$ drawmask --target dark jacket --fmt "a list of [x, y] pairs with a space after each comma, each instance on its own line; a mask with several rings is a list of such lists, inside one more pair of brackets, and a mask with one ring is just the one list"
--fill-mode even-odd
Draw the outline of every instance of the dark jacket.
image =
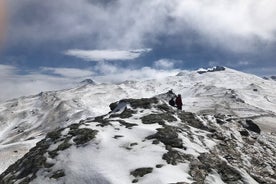
[[181, 109], [183, 104], [182, 103], [181, 95], [178, 95], [175, 102], [177, 107], [180, 109]]

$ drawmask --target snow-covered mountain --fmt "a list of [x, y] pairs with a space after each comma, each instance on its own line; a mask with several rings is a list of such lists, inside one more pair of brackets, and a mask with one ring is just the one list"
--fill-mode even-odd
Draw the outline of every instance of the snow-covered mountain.
[[[183, 182], [190, 183], [196, 180], [192, 173], [191, 166], [198, 157], [206, 153], [207, 157], [202, 159], [211, 159], [209, 154], [219, 153], [214, 161], [217, 165], [209, 165], [207, 170], [195, 171], [206, 173], [200, 179], [207, 182], [212, 180], [229, 183], [218, 168], [222, 162], [235, 170], [238, 176], [232, 183], [275, 182], [275, 161], [276, 103], [276, 83], [248, 74], [225, 68], [216, 68], [205, 71], [201, 70], [192, 72], [184, 71], [177, 75], [160, 80], [134, 81], [129, 81], [118, 84], [87, 84], [73, 89], [51, 92], [44, 92], [34, 96], [23, 97], [5, 102], [0, 105], [0, 173], [26, 153], [25, 157], [12, 166], [1, 176], [2, 182], [9, 182], [20, 179], [29, 180], [27, 176], [35, 172], [37, 177], [32, 183], [76, 183], [79, 178], [84, 183], [89, 183], [93, 179], [94, 183], [130, 183], [137, 180], [142, 183], [172, 183]], [[109, 104], [124, 99], [133, 98], [137, 99], [155, 97], [159, 100], [149, 108], [139, 107], [135, 108], [129, 103], [120, 103], [119, 111], [107, 114], [110, 110]], [[182, 95], [185, 113], [183, 120], [181, 113], [166, 106], [168, 98], [163, 95], [169, 90]], [[162, 128], [166, 129], [167, 125], [181, 144], [176, 147], [162, 141]], [[173, 118], [169, 120], [161, 116], [164, 123], [144, 123], [142, 118], [152, 114], [161, 114], [169, 114]], [[31, 158], [35, 159], [39, 155], [39, 160], [33, 160], [34, 164], [40, 160], [45, 160], [36, 166], [30, 164], [32, 168], [28, 175], [20, 173], [16, 168], [20, 168]], [[251, 121], [257, 123], [262, 130], [260, 134], [245, 129]], [[162, 157], [176, 157], [180, 156], [182, 161], [170, 161], [177, 162], [176, 166]], [[261, 170], [250, 173], [249, 170], [257, 166], [261, 169], [264, 165], [259, 167], [257, 162], [264, 163], [267, 170]], [[221, 157], [232, 149], [229, 154], [236, 165], [226, 158]], [[141, 178], [135, 171], [153, 173]], [[225, 150], [219, 145], [229, 138], [232, 148], [228, 143], [224, 143]], [[253, 155], [255, 149], [263, 160], [259, 160]], [[196, 122], [205, 125], [197, 127], [187, 121]], [[148, 139], [151, 135], [157, 134], [161, 128], [161, 135]], [[57, 136], [52, 132], [44, 139], [45, 135], [56, 129]], [[264, 178], [260, 177], [260, 171], [267, 173]], [[48, 173], [46, 164], [52, 165]], [[126, 105], [130, 112], [123, 110]], [[176, 151], [178, 156], [169, 154]], [[120, 117], [128, 114], [132, 117]], [[60, 176], [58, 180], [54, 179], [56, 175]], [[36, 147], [29, 151], [40, 140]], [[157, 108], [164, 105], [165, 109]], [[80, 144], [74, 140], [80, 139]], [[153, 145], [152, 141], [159, 142]]]

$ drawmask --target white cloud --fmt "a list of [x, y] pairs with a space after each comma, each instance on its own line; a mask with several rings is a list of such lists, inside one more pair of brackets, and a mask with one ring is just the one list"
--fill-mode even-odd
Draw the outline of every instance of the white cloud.
[[159, 60], [158, 60], [154, 62], [154, 66], [155, 68], [164, 69], [170, 69], [174, 68], [175, 63], [179, 63], [181, 61], [169, 59], [161, 59]]
[[105, 62], [99, 62], [101, 63], [97, 63], [97, 64], [94, 68], [95, 71], [101, 74], [106, 74], [115, 73], [119, 72], [119, 67], [118, 67], [114, 65], [109, 64]]
[[135, 59], [139, 57], [144, 53], [149, 52], [152, 50], [150, 49], [146, 49], [126, 50], [84, 50], [72, 49], [74, 50], [69, 50], [65, 52], [66, 55], [73, 56], [83, 59], [87, 61], [103, 61], [122, 60], [131, 60]]
[[94, 73], [93, 71], [80, 69], [72, 68], [54, 68], [48, 67], [44, 67], [40, 69], [42, 69], [42, 71], [46, 71], [54, 74], [61, 75], [62, 77], [71, 78], [78, 78], [89, 77], [93, 75]]
[[181, 71], [177, 69], [167, 70], [160, 70], [148, 67], [144, 67], [140, 69], [127, 69], [117, 68], [117, 72], [111, 73], [107, 73], [103, 75], [95, 77], [95, 80], [100, 82], [115, 83], [122, 82], [126, 80], [137, 80], [156, 79], [161, 79], [168, 76], [174, 76]]
[[1, 78], [5, 78], [8, 77], [17, 72], [17, 68], [9, 65], [4, 65], [0, 64], [0, 72], [1, 70], [0, 75]]

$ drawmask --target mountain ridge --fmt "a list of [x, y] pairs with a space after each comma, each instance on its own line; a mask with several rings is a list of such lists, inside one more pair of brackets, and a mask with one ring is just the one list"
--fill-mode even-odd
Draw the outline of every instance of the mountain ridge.
[[200, 75], [197, 71], [191, 72], [185, 71], [178, 75], [158, 80], [135, 81], [116, 84], [107, 84], [85, 85], [65, 90], [48, 92], [43, 92], [37, 95], [10, 100], [0, 104], [0, 155], [2, 159], [0, 165], [0, 172], [2, 172], [28, 152], [30, 148], [34, 147], [36, 143], [43, 139], [47, 133], [57, 128], [63, 128], [87, 118], [101, 116], [105, 114], [109, 111], [109, 104], [112, 102], [130, 98], [151, 98], [157, 94], [164, 93], [171, 90], [182, 95], [184, 104], [183, 108], [185, 111], [195, 113], [199, 115], [207, 114], [211, 116], [220, 114], [225, 115], [232, 115], [228, 119], [245, 121], [247, 119], [253, 120], [262, 130], [262, 132], [266, 131], [273, 136], [276, 131], [275, 125], [276, 103], [276, 85], [274, 81], [268, 81], [253, 75], [243, 73], [227, 68], [223, 71], [207, 72]]
[[[83, 120], [78, 123], [51, 132], [21, 159], [7, 169], [0, 177], [2, 183], [16, 182], [21, 183], [91, 183], [95, 184], [114, 183], [203, 183], [272, 183], [276, 182], [275, 167], [275, 137], [259, 131], [258, 127], [252, 120], [232, 120], [231, 116], [215, 115], [198, 115], [191, 113], [177, 110], [167, 105], [166, 101], [154, 97], [141, 99], [125, 99], [110, 105], [112, 111], [105, 115]], [[111, 168], [122, 166], [118, 171]]]

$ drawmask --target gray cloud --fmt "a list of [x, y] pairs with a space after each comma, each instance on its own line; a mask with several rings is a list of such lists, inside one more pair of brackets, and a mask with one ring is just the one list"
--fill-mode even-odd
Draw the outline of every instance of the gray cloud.
[[255, 1], [249, 0], [237, 1], [223, 0], [215, 2], [211, 1], [193, 0], [187, 0], [183, 1], [175, 0], [166, 1], [162, 0], [142, 0], [138, 1], [120, 0], [109, 0], [101, 1], [81, 0], [75, 1], [61, 0], [57, 1], [51, 0], [46, 1], [26, 0], [9, 0], [9, 9], [11, 20], [10, 31], [10, 38], [15, 42], [20, 41], [38, 43], [50, 41], [61, 41], [80, 40], [94, 48], [101, 49], [122, 49], [145, 48], [148, 43], [157, 43], [160, 36], [164, 36], [177, 35], [184, 38], [179, 40], [185, 43], [185, 37], [190, 36], [185, 34], [189, 30], [197, 32], [201, 39], [207, 40], [210, 45], [214, 47], [220, 47], [237, 52], [247, 52], [253, 49], [256, 49], [259, 43], [266, 43], [275, 42], [276, 21], [276, 2], [269, 0]]
[[73, 78], [57, 77], [43, 74], [40, 72], [32, 72], [26, 75], [21, 75], [17, 73], [21, 70], [20, 69], [12, 66], [6, 65], [0, 65], [0, 89], [1, 87], [0, 96], [0, 101], [6, 100], [8, 99], [26, 95], [29, 95], [38, 93], [42, 91], [54, 90], [66, 88], [71, 87], [73, 86], [74, 80], [71, 79]]

